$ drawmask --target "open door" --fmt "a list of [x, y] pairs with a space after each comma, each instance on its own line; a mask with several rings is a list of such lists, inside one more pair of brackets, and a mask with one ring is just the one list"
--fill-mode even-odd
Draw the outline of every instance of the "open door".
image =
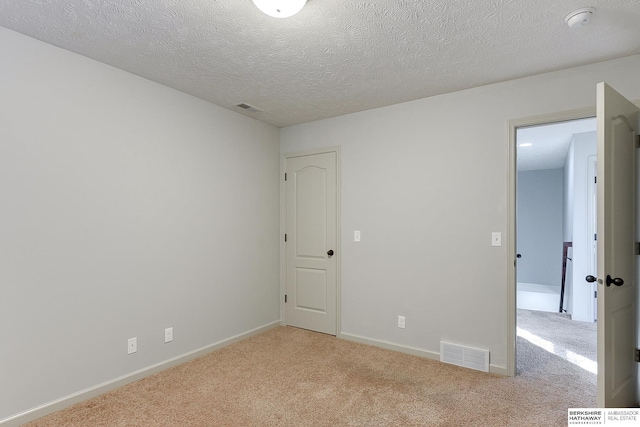
[[629, 407], [637, 405], [637, 363], [635, 359], [637, 317], [636, 304], [638, 300], [635, 265], [636, 217], [635, 203], [636, 187], [636, 174], [635, 167], [640, 121], [637, 107], [606, 84], [601, 82], [597, 87], [597, 151], [598, 165], [597, 199], [598, 319], [598, 367], [597, 388], [598, 407]]

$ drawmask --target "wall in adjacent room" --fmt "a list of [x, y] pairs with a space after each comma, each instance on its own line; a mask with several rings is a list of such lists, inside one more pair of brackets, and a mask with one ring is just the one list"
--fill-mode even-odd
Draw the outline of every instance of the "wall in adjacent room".
[[586, 275], [596, 275], [596, 268], [592, 260], [592, 250], [594, 230], [590, 227], [588, 210], [590, 201], [589, 193], [593, 188], [589, 178], [589, 162], [596, 158], [596, 132], [586, 132], [573, 135], [571, 146], [571, 155], [573, 159], [573, 187], [572, 232], [573, 244], [571, 292], [569, 294], [572, 319], [581, 321], [594, 322], [594, 302], [593, 293], [595, 289], [595, 285], [588, 284], [585, 280]]
[[[565, 159], [563, 170], [563, 190], [564, 196], [563, 207], [563, 242], [573, 242], [573, 222], [574, 200], [575, 184], [574, 180], [575, 176], [575, 163], [574, 159], [575, 145], [574, 138], [572, 138]], [[563, 302], [563, 309], [570, 314], [572, 313], [573, 262], [573, 247], [568, 249], [568, 253], [571, 252], [570, 260], [567, 260], [567, 268], [565, 280], [565, 292]]]
[[557, 286], [559, 292], [562, 276], [563, 224], [563, 169], [546, 169], [540, 170], [523, 171], [518, 173], [517, 226], [517, 252], [523, 256], [518, 261], [517, 282], [540, 284]]

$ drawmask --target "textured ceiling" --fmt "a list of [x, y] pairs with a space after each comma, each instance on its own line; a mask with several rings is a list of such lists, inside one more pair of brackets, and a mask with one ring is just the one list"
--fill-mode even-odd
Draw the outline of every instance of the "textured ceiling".
[[[0, 0], [0, 25], [46, 42], [89, 57], [278, 126], [287, 126], [534, 74], [640, 53], [640, 0], [310, 0], [299, 14], [287, 19], [270, 18], [259, 11], [250, 0]], [[565, 15], [578, 7], [594, 6], [597, 10], [591, 24], [571, 30], [563, 21]], [[239, 103], [248, 103], [264, 111], [255, 113], [234, 107]]]

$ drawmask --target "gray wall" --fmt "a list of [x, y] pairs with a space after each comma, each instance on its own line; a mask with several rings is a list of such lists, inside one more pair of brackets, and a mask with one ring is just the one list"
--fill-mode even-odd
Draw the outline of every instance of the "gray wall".
[[517, 252], [523, 255], [518, 261], [517, 278], [519, 282], [561, 286], [563, 235], [563, 169], [551, 169], [519, 172], [517, 180], [518, 189], [517, 210]]
[[[626, 58], [472, 89], [281, 129], [281, 152], [285, 152], [338, 145], [342, 151], [342, 281], [341, 332], [343, 336], [438, 355], [441, 339], [490, 350], [492, 370], [507, 368], [507, 312], [516, 309], [507, 304], [508, 272], [512, 271], [514, 257], [503, 247], [491, 247], [491, 231], [501, 231], [506, 243], [509, 211], [507, 203], [509, 159], [508, 120], [595, 106], [596, 84], [604, 80], [632, 99], [640, 98], [637, 76], [640, 71], [640, 55]], [[406, 315], [406, 329], [396, 328], [397, 315]], [[353, 230], [362, 230], [362, 242], [353, 242]]]
[[[3, 290], [0, 300], [0, 419], [157, 364], [279, 320], [279, 129], [91, 60], [0, 28], [0, 100], [0, 282]], [[127, 338], [138, 337], [138, 353], [127, 356]], [[164, 345], [163, 330], [172, 325], [175, 341]]]

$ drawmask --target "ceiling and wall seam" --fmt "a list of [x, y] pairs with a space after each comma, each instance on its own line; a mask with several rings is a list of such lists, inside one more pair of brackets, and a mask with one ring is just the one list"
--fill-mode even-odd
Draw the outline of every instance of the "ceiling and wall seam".
[[[0, 26], [13, 30], [113, 66], [279, 127], [284, 127], [532, 75], [628, 56], [640, 53], [640, 35], [636, 24], [640, 19], [640, 0], [593, 0], [583, 4], [597, 9], [589, 25], [571, 30], [563, 20], [577, 5], [553, 0], [494, 0], [431, 2], [416, 0], [380, 0], [375, 2], [360, 0], [310, 0], [299, 14], [287, 19], [270, 18], [259, 11], [250, 0], [195, 0], [191, 1], [159, 0], [122, 0], [116, 1], [57, 0], [45, 1], [3, 0], [0, 4]], [[258, 107], [262, 112], [247, 111], [237, 107], [240, 102]]]

